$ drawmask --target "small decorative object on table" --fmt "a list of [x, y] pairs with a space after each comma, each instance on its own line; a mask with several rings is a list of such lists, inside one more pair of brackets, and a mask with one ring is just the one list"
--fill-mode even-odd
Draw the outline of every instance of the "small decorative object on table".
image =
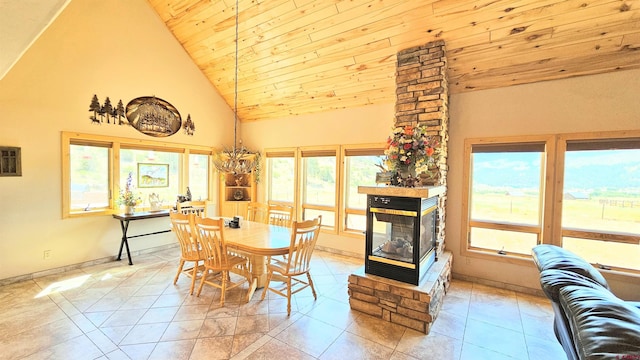
[[149, 194], [150, 211], [156, 211], [161, 210], [161, 205], [162, 203], [159, 195], [155, 193], [153, 193]]
[[189, 187], [187, 187], [187, 190], [185, 195], [180, 195], [182, 194], [177, 195], [176, 201], [181, 203], [183, 202], [192, 201], [192, 195], [190, 191]]
[[236, 216], [231, 220], [229, 222], [229, 227], [232, 228], [240, 228], [240, 218]]
[[427, 135], [426, 126], [420, 125], [415, 127], [407, 124], [406, 126], [394, 128], [387, 140], [387, 146], [385, 150], [385, 154], [386, 158], [383, 164], [377, 164], [381, 169], [392, 173], [390, 184], [395, 186], [408, 187], [414, 187], [422, 184], [422, 174], [426, 174], [428, 178], [433, 178], [437, 172], [436, 162], [438, 155], [439, 144], [436, 138]]
[[133, 214], [134, 210], [134, 207], [142, 202], [140, 195], [134, 193], [134, 188], [132, 182], [133, 180], [131, 171], [128, 175], [125, 187], [125, 189], [120, 189], [119, 196], [116, 202], [120, 205], [124, 205], [125, 214]]
[[394, 173], [390, 171], [386, 171], [381, 165], [377, 165], [381, 167], [383, 171], [376, 173], [376, 181], [375, 179], [376, 184], [382, 184], [389, 185], [391, 184], [391, 180]]

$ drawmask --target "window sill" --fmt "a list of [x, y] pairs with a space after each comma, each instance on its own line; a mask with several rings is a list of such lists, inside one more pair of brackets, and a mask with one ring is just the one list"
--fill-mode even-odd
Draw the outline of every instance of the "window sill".
[[95, 209], [97, 210], [79, 211], [75, 211], [64, 214], [63, 218], [77, 218], [95, 216], [110, 215], [114, 213], [114, 210], [110, 209]]
[[[473, 249], [465, 249], [461, 255], [463, 256], [480, 259], [491, 261], [507, 263], [524, 266], [529, 266], [536, 267], [531, 256], [523, 255], [508, 255], [510, 254], [502, 255], [489, 251]], [[629, 269], [603, 269], [597, 266], [597, 264], [591, 264], [607, 278], [622, 281], [629, 281], [630, 279], [634, 279], [634, 281], [640, 280], [640, 271]]]
[[504, 254], [498, 254], [496, 251], [490, 250], [468, 249], [464, 249], [461, 255], [468, 257], [507, 263], [524, 266], [529, 266], [534, 265], [532, 257], [528, 255]]

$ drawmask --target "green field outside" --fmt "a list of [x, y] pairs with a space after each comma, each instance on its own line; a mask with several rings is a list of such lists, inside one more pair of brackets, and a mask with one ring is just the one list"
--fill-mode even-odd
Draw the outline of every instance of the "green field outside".
[[[584, 230], [622, 233], [640, 236], [640, 201], [630, 199], [596, 197], [588, 199], [563, 199], [563, 227]], [[538, 198], [527, 194], [512, 195], [508, 193], [485, 193], [483, 194], [474, 194], [472, 202], [472, 219], [516, 224], [539, 225]], [[640, 244], [626, 244], [571, 238], [563, 239], [565, 247], [594, 263], [640, 270]], [[536, 245], [535, 235], [488, 229], [472, 229], [471, 238], [471, 246], [527, 254], [531, 254], [531, 247]]]

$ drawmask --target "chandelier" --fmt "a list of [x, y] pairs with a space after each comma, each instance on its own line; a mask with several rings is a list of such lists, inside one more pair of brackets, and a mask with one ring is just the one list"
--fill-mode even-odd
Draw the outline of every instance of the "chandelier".
[[250, 174], [257, 166], [255, 159], [257, 154], [253, 153], [243, 146], [237, 147], [237, 133], [238, 117], [237, 113], [238, 95], [238, 8], [238, 0], [236, 0], [235, 33], [235, 67], [234, 90], [234, 143], [233, 148], [226, 148], [218, 154], [214, 155], [213, 162], [214, 166], [219, 172], [237, 174], [235, 175]]

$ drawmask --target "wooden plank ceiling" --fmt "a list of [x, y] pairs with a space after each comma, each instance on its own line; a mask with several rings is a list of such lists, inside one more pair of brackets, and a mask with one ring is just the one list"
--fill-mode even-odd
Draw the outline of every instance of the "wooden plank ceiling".
[[[640, 68], [640, 0], [337, 0], [239, 0], [238, 51], [238, 116], [241, 121], [256, 121], [395, 101], [395, 77], [396, 53], [400, 50], [440, 39], [445, 40], [448, 62], [449, 92], [455, 93], [628, 69]], [[148, 0], [175, 37], [232, 108], [234, 103], [235, 56], [235, 0]]]

